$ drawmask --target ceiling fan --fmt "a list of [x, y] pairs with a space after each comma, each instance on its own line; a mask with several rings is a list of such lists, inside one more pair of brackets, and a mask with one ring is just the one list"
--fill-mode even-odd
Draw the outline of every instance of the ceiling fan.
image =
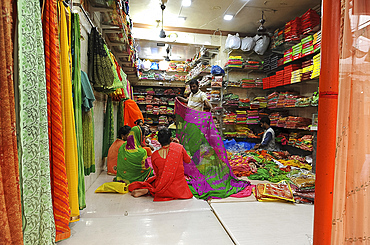
[[260, 25], [257, 29], [257, 33], [260, 34], [265, 34], [267, 33], [267, 29], [264, 27], [264, 23], [267, 21], [264, 19], [264, 11], [262, 11], [262, 17], [259, 21]]
[[163, 26], [163, 14], [166, 7], [164, 3], [164, 2], [163, 0], [160, 6], [162, 11], [162, 29], [160, 31], [159, 37], [161, 38], [165, 38], [166, 36]]

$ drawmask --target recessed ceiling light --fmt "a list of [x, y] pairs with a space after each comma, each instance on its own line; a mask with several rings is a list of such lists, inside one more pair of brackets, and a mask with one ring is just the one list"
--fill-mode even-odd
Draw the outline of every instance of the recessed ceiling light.
[[182, 0], [182, 6], [187, 7], [191, 6], [191, 2], [192, 4], [191, 0]]
[[225, 15], [224, 16], [224, 20], [232, 20], [233, 19], [233, 15], [227, 14]]

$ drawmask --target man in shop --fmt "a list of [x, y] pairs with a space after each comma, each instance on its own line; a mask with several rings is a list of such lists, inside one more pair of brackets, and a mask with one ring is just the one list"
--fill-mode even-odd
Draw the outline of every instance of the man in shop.
[[270, 119], [267, 117], [262, 117], [260, 121], [261, 127], [265, 130], [263, 136], [261, 144], [256, 144], [255, 149], [260, 149], [270, 151], [275, 151], [275, 134], [274, 130], [270, 127]]
[[200, 90], [199, 89], [199, 85], [198, 80], [194, 79], [191, 79], [189, 83], [191, 91], [191, 92], [188, 98], [184, 98], [180, 96], [176, 98], [178, 98], [180, 102], [187, 103], [187, 106], [191, 108], [199, 111], [203, 111], [205, 106], [211, 110], [212, 110], [212, 106], [208, 101], [206, 93], [205, 93]]

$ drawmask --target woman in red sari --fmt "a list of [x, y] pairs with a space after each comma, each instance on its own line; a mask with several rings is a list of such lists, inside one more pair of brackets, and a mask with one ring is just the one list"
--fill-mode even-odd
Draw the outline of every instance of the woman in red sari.
[[134, 182], [129, 185], [129, 190], [135, 198], [137, 197], [145, 195], [149, 193], [154, 197], [154, 201], [168, 201], [176, 199], [188, 199], [194, 197], [190, 190], [184, 176], [184, 168], [183, 163], [190, 163], [191, 159], [183, 147], [183, 146], [177, 143], [171, 142], [171, 133], [167, 128], [163, 128], [158, 133], [158, 140], [163, 147], [152, 155], [152, 163], [156, 176], [150, 178], [144, 182]]

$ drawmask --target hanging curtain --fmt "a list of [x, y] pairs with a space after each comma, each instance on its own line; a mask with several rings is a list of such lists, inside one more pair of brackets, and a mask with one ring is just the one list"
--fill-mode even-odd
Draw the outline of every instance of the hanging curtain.
[[0, 0], [0, 10], [3, 14], [0, 20], [0, 99], [1, 103], [0, 110], [0, 224], [2, 224], [0, 231], [0, 244], [23, 244], [21, 205], [21, 201], [19, 183], [19, 170], [16, 131], [16, 123], [15, 112], [13, 78], [13, 44], [12, 40], [13, 22], [13, 5], [12, 1], [6, 0]]
[[71, 30], [71, 13], [69, 7], [64, 7], [63, 1], [59, 0], [58, 5], [59, 15], [60, 58], [62, 98], [62, 102], [63, 134], [66, 166], [67, 174], [69, 197], [69, 204], [71, 212], [70, 215], [70, 221], [73, 222], [79, 220], [79, 210], [78, 187], [78, 158], [76, 134], [74, 113], [73, 110], [72, 87], [71, 68], [70, 60], [71, 61], [70, 45], [71, 41], [68, 30]]
[[63, 135], [62, 120], [61, 92], [60, 79], [60, 65], [58, 32], [57, 11], [57, 0], [45, 1], [43, 16], [43, 32], [45, 51], [45, 62], [48, 111], [49, 147], [51, 178], [51, 190], [52, 194], [54, 218], [56, 230], [56, 242], [70, 237], [69, 219], [69, 199], [65, 160]]
[[232, 171], [228, 161], [227, 154], [222, 141], [220, 134], [217, 130], [214, 123], [210, 112], [201, 112], [185, 106], [177, 100], [175, 106], [176, 115], [177, 135], [181, 143], [192, 158], [191, 164], [184, 164], [184, 170], [186, 175], [191, 176], [188, 181], [189, 187], [194, 196], [201, 199], [208, 199], [213, 197], [220, 198], [224, 198], [242, 191], [250, 195], [252, 191], [252, 187], [249, 181], [238, 180]]
[[83, 141], [82, 118], [82, 91], [81, 78], [80, 45], [80, 26], [79, 17], [78, 13], [72, 13], [72, 43], [71, 47], [72, 51], [72, 73], [73, 93], [74, 111], [76, 131], [77, 146], [78, 160], [78, 189], [79, 207], [80, 211], [86, 207], [85, 196], [85, 186], [84, 173], [83, 150]]
[[106, 109], [104, 117], [104, 121], [103, 138], [103, 158], [107, 157], [109, 148], [111, 146], [115, 139], [114, 132], [114, 127], [113, 106], [112, 99], [109, 95], [106, 106]]
[[45, 62], [42, 31], [41, 15], [40, 4], [38, 0], [17, 0], [18, 26], [18, 36], [19, 48], [18, 53], [19, 75], [19, 122], [20, 134], [19, 138], [20, 146], [20, 179], [22, 195], [22, 204], [24, 219], [23, 227], [24, 239], [24, 244], [54, 244], [55, 240], [55, 228], [51, 192], [49, 150], [48, 131], [47, 98], [45, 71]]
[[[337, 122], [337, 148], [334, 185], [332, 229], [332, 244], [367, 244], [370, 239], [370, 191], [369, 187], [370, 181], [370, 112], [370, 64], [369, 60], [370, 52], [370, 3], [366, 0], [342, 0], [342, 16], [343, 20], [342, 31], [341, 53], [339, 77], [338, 117]], [[364, 51], [368, 54], [363, 55]]]

